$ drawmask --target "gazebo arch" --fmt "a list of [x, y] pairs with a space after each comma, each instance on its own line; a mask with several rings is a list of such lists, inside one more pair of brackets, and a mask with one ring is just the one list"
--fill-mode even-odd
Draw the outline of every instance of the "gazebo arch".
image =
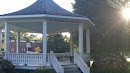
[[[34, 54], [33, 56], [29, 56], [29, 54], [18, 54], [19, 53], [20, 39], [20, 32], [28, 32], [39, 33], [43, 33], [43, 53], [41, 54], [37, 54], [37, 58], [39, 58], [40, 59], [36, 61], [38, 65], [41, 61], [43, 66], [47, 66], [47, 59], [51, 65], [52, 64], [57, 73], [62, 73], [65, 71], [60, 67], [62, 67], [59, 63], [59, 62], [53, 53], [52, 51], [48, 56], [47, 51], [47, 38], [46, 34], [60, 32], [70, 32], [71, 34], [71, 46], [70, 50], [71, 52], [70, 54], [72, 57], [73, 53], [73, 41], [72, 34], [73, 32], [78, 30], [79, 32], [79, 53], [77, 52], [75, 52], [74, 57], [74, 63], [81, 69], [83, 73], [89, 73], [90, 71], [87, 65], [83, 60], [84, 51], [83, 50], [84, 47], [82, 46], [84, 45], [83, 40], [86, 40], [86, 52], [89, 56], [88, 58], [90, 61], [90, 27], [96, 26], [89, 20], [90, 19], [80, 15], [76, 14], [68, 11], [62, 8], [58, 5], [52, 0], [37, 0], [35, 3], [28, 7], [19, 11], [7, 14], [1, 15], [0, 16], [0, 36], [1, 34], [1, 29], [5, 29], [5, 50], [4, 48], [5, 54], [5, 59], [12, 60], [13, 63], [20, 64], [24, 64], [24, 62], [18, 62], [22, 60], [19, 58], [28, 59], [32, 59], [29, 57], [34, 57]], [[17, 31], [17, 54], [11, 54], [9, 52], [9, 32], [10, 30]], [[83, 35], [86, 35], [86, 39], [83, 39]], [[83, 30], [87, 31], [86, 32], [86, 34], [83, 34]], [[31, 62], [30, 60], [26, 60], [29, 62]], [[1, 41], [0, 44], [1, 46]]]

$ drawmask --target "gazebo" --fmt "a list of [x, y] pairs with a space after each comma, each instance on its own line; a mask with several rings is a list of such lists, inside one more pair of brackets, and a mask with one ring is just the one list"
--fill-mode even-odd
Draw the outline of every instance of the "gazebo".
[[[96, 25], [89, 20], [90, 19], [80, 15], [76, 14], [68, 11], [62, 8], [58, 5], [52, 0], [38, 0], [30, 6], [19, 11], [3, 15], [0, 15], [0, 36], [1, 34], [1, 29], [5, 29], [5, 47], [4, 52], [5, 50], [5, 55], [4, 59], [9, 60], [11, 60], [13, 64], [17, 65], [18, 64], [28, 64], [32, 65], [34, 64], [35, 66], [38, 65], [48, 66], [49, 64], [55, 69], [57, 73], [63, 73], [65, 72], [64, 69], [61, 64], [56, 57], [56, 54], [51, 51], [50, 53], [47, 53], [47, 34], [52, 33], [70, 32], [71, 33], [70, 42], [71, 40], [70, 47], [70, 56], [74, 56], [74, 64], [79, 68], [80, 68], [83, 73], [90, 73], [90, 69], [84, 60], [84, 55], [85, 53], [88, 57], [87, 58], [89, 62], [90, 60], [90, 28]], [[43, 33], [43, 53], [39, 54], [35, 54], [19, 53], [20, 45], [20, 32], [26, 32], [39, 33]], [[17, 53], [9, 53], [9, 34], [10, 30], [16, 31], [17, 33]], [[79, 52], [75, 51], [73, 55], [73, 34], [71, 34], [75, 31], [78, 31], [79, 33]], [[26, 66], [22, 66], [26, 68], [32, 68], [27, 66]], [[0, 47], [1, 45], [1, 37], [0, 39]], [[87, 36], [84, 39], [83, 35]], [[86, 32], [87, 33], [83, 34], [85, 30]], [[66, 54], [61, 54], [64, 55]], [[0, 50], [1, 52], [1, 48]], [[61, 55], [60, 53], [59, 55]]]

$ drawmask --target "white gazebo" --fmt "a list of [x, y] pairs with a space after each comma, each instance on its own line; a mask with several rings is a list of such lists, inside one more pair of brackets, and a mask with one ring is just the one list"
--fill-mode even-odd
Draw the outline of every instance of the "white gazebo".
[[[84, 17], [84, 16], [73, 13], [70, 12], [64, 9], [59, 6], [52, 0], [37, 0], [35, 3], [28, 7], [19, 11], [3, 15], [0, 15], [0, 36], [1, 34], [1, 29], [5, 29], [5, 47], [4, 52], [5, 50], [5, 56], [4, 58], [8, 60], [11, 60], [13, 64], [17, 65], [20, 64], [35, 65], [35, 66], [39, 65], [48, 66], [49, 64], [55, 69], [57, 73], [63, 73], [65, 72], [64, 68], [61, 64], [56, 57], [56, 55], [67, 55], [65, 54], [56, 54], [51, 51], [50, 53], [47, 53], [47, 35], [45, 34], [53, 33], [70, 32], [71, 34], [70, 55], [69, 53], [70, 56], [74, 56], [74, 65], [76, 65], [76, 67], [80, 68], [80, 70], [84, 73], [90, 73], [90, 69], [84, 60], [85, 56], [89, 56], [85, 58], [89, 60], [87, 61], [90, 61], [90, 28], [94, 26], [95, 26], [89, 19], [89, 18]], [[43, 33], [43, 53], [39, 54], [35, 54], [19, 53], [20, 45], [20, 32], [42, 33]], [[17, 33], [17, 53], [9, 53], [9, 31], [11, 30], [16, 31]], [[73, 37], [72, 33], [75, 31], [78, 31], [79, 33], [79, 52], [75, 51], [73, 55]], [[26, 68], [31, 69], [31, 67], [26, 66]], [[86, 36], [86, 38], [83, 38], [83, 35], [87, 35]], [[86, 32], [87, 33], [83, 34], [85, 29]], [[1, 44], [1, 37], [0, 39], [0, 46]], [[84, 49], [84, 45], [86, 46]], [[84, 43], [85, 40], [85, 45]], [[1, 52], [1, 48], [0, 50]]]

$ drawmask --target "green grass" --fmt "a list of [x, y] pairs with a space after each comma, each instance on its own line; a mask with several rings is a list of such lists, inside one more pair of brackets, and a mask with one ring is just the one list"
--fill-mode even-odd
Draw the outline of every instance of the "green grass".
[[128, 64], [128, 69], [130, 73], [130, 64]]

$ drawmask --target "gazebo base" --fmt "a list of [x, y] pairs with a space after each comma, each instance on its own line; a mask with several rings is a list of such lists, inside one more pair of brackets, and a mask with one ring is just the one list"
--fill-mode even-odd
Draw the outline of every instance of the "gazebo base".
[[81, 70], [84, 73], [90, 73], [90, 69], [86, 63], [85, 63], [83, 59], [77, 51], [74, 52], [74, 56], [70, 56], [70, 54], [68, 53], [53, 53], [53, 51], [49, 52], [51, 53], [47, 53], [46, 58], [46, 62], [44, 63], [43, 55], [42, 53], [40, 54], [28, 54], [16, 53], [12, 53], [8, 54], [8, 60], [12, 61], [12, 64], [14, 64], [17, 70], [18, 69], [33, 70], [39, 69], [43, 69], [43, 66], [46, 70], [46, 68], [49, 69], [55, 69], [57, 73], [75, 73], [76, 70], [76, 73], [81, 73]]
[[[34, 65], [28, 64], [29, 65], [18, 64], [14, 64], [17, 70], [18, 69], [30, 70], [43, 69], [43, 67], [46, 69], [55, 69], [51, 66], [53, 65], [47, 64], [46, 66], [40, 65], [36, 65], [38, 64]], [[62, 66], [70, 65], [74, 65], [73, 64], [72, 62], [59, 62]]]
[[[64, 73], [81, 73], [81, 71], [79, 67], [75, 64], [71, 62], [70, 63], [68, 62], [60, 62], [61, 65], [64, 70]], [[43, 69], [43, 65], [36, 65], [38, 66], [34, 65], [25, 65], [27, 66], [23, 65], [15, 65], [16, 67], [16, 69], [31, 70], [35, 70], [39, 69], [39, 70]], [[44, 69], [55, 69], [49, 64], [46, 66], [44, 66]]]
[[[15, 65], [15, 68], [18, 69], [31, 70], [43, 69], [43, 65], [25, 65], [27, 66], [23, 65]], [[45, 69], [54, 69], [52, 66], [48, 65], [49, 66], [44, 66]]]

